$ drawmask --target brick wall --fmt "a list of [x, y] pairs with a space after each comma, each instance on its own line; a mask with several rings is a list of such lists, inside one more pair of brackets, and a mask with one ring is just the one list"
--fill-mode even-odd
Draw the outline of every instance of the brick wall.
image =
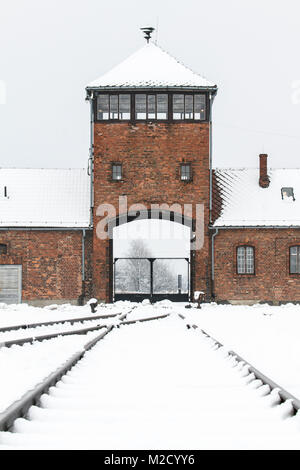
[[[215, 285], [216, 301], [243, 301], [248, 300], [277, 302], [300, 301], [300, 275], [294, 274], [289, 274], [289, 246], [300, 245], [300, 231], [296, 229], [238, 229], [234, 230], [220, 230], [215, 239]], [[255, 275], [238, 275], [236, 267], [236, 247], [241, 244], [248, 244], [255, 247]]]
[[[118, 197], [125, 194], [128, 199], [128, 206], [137, 203], [143, 203], [148, 209], [152, 203], [182, 204], [198, 204], [203, 203], [205, 207], [205, 225], [208, 226], [209, 208], [209, 128], [207, 123], [158, 123], [95, 123], [94, 136], [95, 149], [94, 182], [94, 238], [93, 277], [94, 295], [102, 300], [109, 300], [110, 288], [109, 283], [110, 269], [109, 265], [110, 255], [110, 249], [108, 240], [99, 240], [96, 234], [96, 230], [100, 217], [95, 214], [99, 204], [107, 203], [112, 204], [116, 207], [118, 216]], [[209, 237], [206, 229], [204, 248], [195, 254], [195, 289], [206, 290], [208, 282], [209, 248]], [[179, 179], [180, 165], [184, 161], [192, 164], [193, 181], [189, 183], [183, 182]], [[111, 166], [113, 162], [122, 163], [123, 167], [123, 181], [111, 181]]]
[[[82, 292], [81, 264], [82, 256], [82, 231], [21, 231], [11, 230], [11, 231], [0, 231], [0, 242], [8, 245], [7, 255], [0, 255], [0, 265], [9, 264], [22, 264], [22, 301], [65, 300], [77, 302], [78, 298]], [[90, 270], [88, 267], [89, 263], [90, 252], [88, 248], [91, 243], [91, 234], [87, 234], [87, 239], [86, 243], [87, 251], [86, 261], [87, 271], [87, 285], [86, 289], [88, 293], [91, 291], [90, 285], [91, 281]]]

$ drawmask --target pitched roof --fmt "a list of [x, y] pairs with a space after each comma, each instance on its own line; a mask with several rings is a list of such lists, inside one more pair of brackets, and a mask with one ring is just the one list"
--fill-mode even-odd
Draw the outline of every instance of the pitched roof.
[[174, 87], [211, 88], [216, 88], [215, 84], [202, 77], [185, 66], [155, 44], [150, 42], [134, 53], [121, 63], [105, 74], [96, 80], [88, 84], [87, 88], [103, 88], [107, 87], [126, 88], [136, 88], [140, 87], [145, 88]]
[[[89, 227], [89, 208], [90, 180], [85, 169], [0, 169], [0, 227], [62, 227], [66, 228]], [[7, 198], [4, 190], [6, 186]]]
[[[215, 200], [219, 200], [218, 207], [214, 210], [220, 214], [214, 224], [215, 227], [244, 226], [300, 226], [300, 169], [269, 169], [268, 174], [270, 178], [270, 184], [268, 188], [261, 188], [258, 183], [259, 179], [259, 169], [253, 169], [245, 168], [241, 169], [215, 169], [215, 192], [217, 192]], [[285, 187], [292, 187], [294, 191], [295, 202], [291, 197], [287, 200], [282, 200], [281, 189]]]

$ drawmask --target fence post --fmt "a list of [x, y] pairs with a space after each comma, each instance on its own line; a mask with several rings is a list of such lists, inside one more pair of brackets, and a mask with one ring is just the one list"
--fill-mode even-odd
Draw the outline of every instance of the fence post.
[[150, 301], [152, 304], [153, 300], [153, 264], [155, 260], [155, 258], [148, 258], [150, 263]]

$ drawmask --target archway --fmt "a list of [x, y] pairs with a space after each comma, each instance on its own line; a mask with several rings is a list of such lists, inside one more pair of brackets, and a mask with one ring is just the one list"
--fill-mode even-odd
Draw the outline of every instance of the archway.
[[133, 213], [123, 214], [109, 221], [110, 241], [110, 292], [112, 301], [123, 300], [140, 301], [146, 298], [153, 302], [160, 300], [167, 299], [174, 301], [189, 301], [192, 295], [193, 285], [193, 259], [190, 248], [193, 228], [193, 220], [187, 216], [169, 211], [157, 210], [149, 210]]

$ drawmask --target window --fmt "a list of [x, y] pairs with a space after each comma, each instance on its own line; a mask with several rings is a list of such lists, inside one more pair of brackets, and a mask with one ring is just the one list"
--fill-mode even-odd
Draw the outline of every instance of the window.
[[300, 274], [300, 246], [293, 246], [291, 247], [290, 248], [290, 274]]
[[254, 247], [250, 246], [239, 246], [237, 249], [237, 273], [240, 274], [254, 274]]
[[189, 164], [181, 164], [180, 171], [180, 177], [182, 181], [191, 181], [191, 165]]
[[206, 120], [206, 98], [204, 94], [173, 94], [173, 120]]
[[194, 93], [190, 92], [186, 93], [157, 93], [149, 91], [142, 93], [121, 93], [115, 92], [98, 94], [95, 112], [95, 116], [97, 121], [147, 120], [166, 120], [205, 121], [207, 118], [207, 98], [205, 93]]
[[128, 94], [99, 94], [97, 98], [97, 120], [129, 120], [131, 116], [130, 95]]
[[161, 120], [166, 120], [168, 117], [168, 94], [135, 94], [135, 118], [138, 120], [154, 119]]
[[5, 244], [0, 244], [0, 255], [7, 254], [7, 245]]
[[283, 200], [293, 202], [291, 201], [295, 201], [294, 192], [292, 187], [284, 187], [282, 188], [281, 189], [281, 196]]
[[120, 164], [113, 164], [112, 167], [112, 179], [116, 181], [118, 181], [122, 179], [122, 165]]

